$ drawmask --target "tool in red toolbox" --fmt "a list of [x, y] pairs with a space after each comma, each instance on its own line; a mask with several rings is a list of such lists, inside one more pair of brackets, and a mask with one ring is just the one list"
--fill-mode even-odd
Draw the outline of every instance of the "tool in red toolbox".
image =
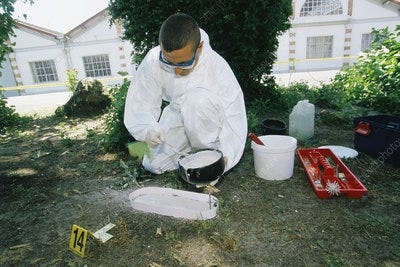
[[266, 145], [260, 140], [262, 139], [260, 139], [253, 133], [249, 133], [248, 137], [256, 143], [256, 144], [261, 145]]
[[349, 198], [359, 198], [368, 193], [367, 188], [363, 185], [343, 162], [328, 148], [309, 148], [305, 149], [298, 149], [297, 154], [307, 174], [309, 180], [315, 192], [319, 198], [329, 198], [336, 195], [341, 195], [345, 194]]

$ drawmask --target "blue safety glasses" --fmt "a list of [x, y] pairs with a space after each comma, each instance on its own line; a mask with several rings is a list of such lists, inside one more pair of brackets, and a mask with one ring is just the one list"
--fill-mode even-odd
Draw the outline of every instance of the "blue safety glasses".
[[170, 62], [164, 58], [161, 49], [159, 55], [159, 60], [162, 64], [163, 67], [166, 67], [166, 70], [172, 71], [176, 68], [185, 69], [192, 69], [195, 63], [197, 52], [197, 47], [192, 58], [188, 61], [180, 63], [175, 64]]

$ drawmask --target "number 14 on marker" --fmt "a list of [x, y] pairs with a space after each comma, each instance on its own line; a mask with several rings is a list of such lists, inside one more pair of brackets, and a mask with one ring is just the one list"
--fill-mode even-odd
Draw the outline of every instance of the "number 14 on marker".
[[70, 242], [69, 247], [72, 251], [82, 257], [84, 257], [86, 242], [88, 234], [88, 231], [74, 224], [72, 227]]

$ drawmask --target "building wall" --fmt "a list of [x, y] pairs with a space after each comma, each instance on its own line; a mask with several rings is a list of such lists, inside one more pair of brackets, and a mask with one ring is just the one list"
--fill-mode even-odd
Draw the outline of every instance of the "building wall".
[[[392, 3], [388, 3], [383, 5], [381, 1], [369, 0], [340, 0], [343, 9], [343, 13], [339, 15], [320, 16], [300, 17], [300, 11], [306, 0], [299, 0], [294, 2], [294, 15], [291, 22], [293, 27], [279, 37], [279, 46], [277, 52], [277, 62], [273, 67], [274, 73], [293, 71], [311, 71], [318, 70], [339, 69], [350, 64], [356, 60], [356, 56], [361, 50], [361, 42], [362, 34], [371, 33], [372, 28], [383, 28], [387, 27], [391, 30], [395, 29], [396, 25], [400, 23], [399, 6]], [[333, 45], [332, 58], [316, 59], [306, 59], [307, 41], [307, 37], [316, 36], [326, 36], [333, 35]]]
[[[361, 51], [361, 38], [362, 34], [371, 32], [372, 28], [382, 28], [388, 26], [392, 31], [400, 21], [399, 12], [399, 6], [389, 2], [384, 5], [379, 0], [340, 0], [343, 11], [341, 15], [300, 17], [300, 11], [306, 0], [298, 0], [293, 3], [294, 11], [291, 28], [279, 37], [279, 46], [276, 52], [277, 62], [273, 68], [273, 72], [304, 71], [338, 69], [355, 61], [355, 56]], [[66, 34], [58, 34], [54, 33], [46, 34], [39, 29], [28, 28], [23, 26], [15, 30], [17, 38], [11, 38], [11, 42], [15, 42], [14, 53], [10, 54], [11, 64], [4, 63], [3, 75], [0, 79], [0, 86], [25, 85], [35, 85], [29, 63], [33, 61], [54, 60], [58, 77], [57, 86], [51, 87], [54, 82], [43, 83], [48, 90], [66, 90], [63, 84], [66, 79], [65, 69], [74, 68], [78, 71], [78, 79], [86, 78], [83, 61], [84, 56], [108, 54], [111, 67], [111, 75], [107, 77], [99, 77], [97, 79], [117, 77], [120, 70], [132, 75], [134, 71], [131, 60], [132, 45], [128, 42], [120, 39], [122, 28], [114, 23], [110, 28], [108, 12], [104, 10]], [[332, 57], [322, 59], [306, 59], [307, 37], [333, 35]], [[107, 79], [109, 84], [116, 83], [111, 79]]]
[[15, 47], [14, 45], [13, 50], [16, 52], [20, 50], [29, 49], [29, 50], [34, 49], [44, 49], [50, 47], [51, 47], [57, 44], [57, 40], [53, 37], [44, 34], [40, 34], [39, 32], [31, 30], [27, 28], [23, 27], [21, 27], [14, 29], [14, 30], [16, 37], [12, 37], [10, 38], [11, 42], [15, 42]]
[[91, 56], [103, 54], [107, 54], [109, 57], [111, 68], [111, 77], [117, 77], [119, 71], [125, 71], [132, 75], [132, 71], [130, 67], [130, 55], [126, 55], [125, 50], [125, 46], [132, 47], [129, 43], [122, 41], [115, 25], [109, 26], [109, 17], [100, 17], [101, 19], [91, 23], [85, 31], [74, 33], [72, 33], [72, 38], [68, 41], [69, 51], [72, 61], [72, 65], [78, 72], [78, 76], [80, 79], [86, 77], [84, 68], [83, 59], [84, 56]]
[[66, 64], [62, 49], [61, 43], [54, 37], [43, 36], [24, 28], [21, 27], [15, 30], [16, 37], [14, 37], [11, 41], [15, 42], [15, 46], [13, 48], [16, 59], [18, 63], [18, 68], [21, 78], [22, 85], [26, 85], [35, 84], [30, 66], [30, 62], [49, 60], [54, 60], [59, 78], [61, 73], [65, 68]]
[[353, 19], [373, 19], [388, 18], [399, 17], [399, 11], [398, 13], [399, 6], [394, 4], [388, 3], [385, 5], [382, 4], [383, 1], [369, 0], [353, 0]]
[[13, 74], [11, 64], [9, 59], [7, 55], [4, 62], [2, 62], [2, 69], [0, 69], [1, 74], [0, 77], [0, 87], [5, 87], [16, 86], [16, 82]]
[[111, 26], [109, 24], [109, 17], [105, 16], [100, 16], [100, 17], [92, 21], [83, 27], [82, 30], [79, 29], [71, 31], [70, 36], [71, 34], [71, 42], [76, 43], [82, 43], [98, 41], [104, 40], [119, 39], [120, 37], [117, 31], [115, 24]]
[[306, 59], [306, 50], [307, 38], [311, 36], [313, 37], [322, 36], [333, 36], [332, 58], [322, 60], [314, 59], [305, 60], [301, 60], [296, 63], [296, 70], [315, 70], [321, 68], [321, 65], [325, 69], [334, 69], [337, 65], [341, 66], [343, 61], [342, 56], [343, 56], [344, 38], [344, 25], [337, 25], [316, 26], [308, 27], [302, 27], [296, 28], [296, 59]]
[[[121, 32], [115, 25], [109, 26], [109, 17], [106, 11], [95, 16], [66, 34], [55, 34], [51, 35], [43, 34], [39, 29], [36, 31], [22, 25], [17, 29], [15, 29], [16, 37], [11, 39], [11, 42], [15, 42], [14, 51], [15, 58], [18, 63], [18, 71], [20, 76], [18, 85], [22, 85], [26, 87], [33, 85], [32, 87], [43, 84], [44, 89], [40, 89], [41, 92], [58, 91], [66, 90], [64, 83], [67, 77], [65, 70], [75, 68], [78, 72], [78, 80], [86, 77], [83, 60], [83, 56], [91, 56], [104, 54], [108, 54], [111, 70], [111, 75], [107, 76], [95, 77], [107, 84], [111, 85], [121, 81], [111, 78], [119, 77], [118, 72], [122, 71], [126, 72], [131, 76], [133, 72], [130, 56], [132, 49], [132, 45], [128, 42], [121, 40]], [[55, 66], [57, 71], [58, 81], [54, 81], [42, 83], [35, 83], [33, 74], [30, 68], [30, 61], [54, 60]], [[26, 93], [33, 93], [40, 90], [34, 88], [25, 90]], [[6, 85], [11, 86], [11, 82]], [[16, 95], [10, 93], [7, 95]]]

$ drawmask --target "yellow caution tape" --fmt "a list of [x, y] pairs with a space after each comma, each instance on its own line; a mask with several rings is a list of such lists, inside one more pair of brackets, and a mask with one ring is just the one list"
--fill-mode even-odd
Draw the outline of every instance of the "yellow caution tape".
[[324, 58], [319, 58], [301, 59], [296, 59], [285, 61], [279, 61], [274, 63], [274, 65], [284, 64], [293, 63], [301, 62], [314, 61], [320, 61], [331, 60], [348, 59], [355, 59], [358, 57], [356, 56], [346, 56], [342, 57], [338, 57]]

